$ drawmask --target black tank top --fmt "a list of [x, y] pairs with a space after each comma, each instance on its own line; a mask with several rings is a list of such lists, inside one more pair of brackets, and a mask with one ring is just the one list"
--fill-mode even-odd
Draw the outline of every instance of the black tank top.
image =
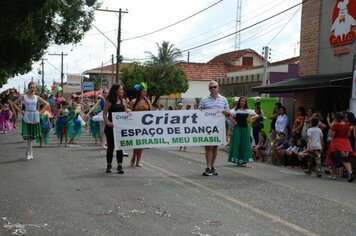
[[123, 104], [122, 103], [118, 104], [114, 103], [116, 104], [112, 104], [108, 111], [109, 112], [108, 114], [108, 118], [111, 123], [112, 121], [112, 113], [115, 112], [121, 112], [125, 111], [125, 108]]

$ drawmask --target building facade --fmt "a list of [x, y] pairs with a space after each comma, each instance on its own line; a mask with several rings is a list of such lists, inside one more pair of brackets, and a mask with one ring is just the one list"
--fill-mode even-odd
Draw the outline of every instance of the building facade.
[[275, 93], [294, 92], [295, 96], [295, 108], [302, 106], [306, 108], [313, 108], [320, 111], [325, 115], [333, 111], [348, 109], [350, 105], [352, 81], [353, 58], [355, 54], [355, 42], [356, 34], [355, 30], [356, 6], [356, 2], [347, 0], [310, 0], [303, 2], [301, 22], [300, 59], [299, 78], [294, 80], [282, 82], [265, 86], [255, 87], [255, 91], [262, 92]]

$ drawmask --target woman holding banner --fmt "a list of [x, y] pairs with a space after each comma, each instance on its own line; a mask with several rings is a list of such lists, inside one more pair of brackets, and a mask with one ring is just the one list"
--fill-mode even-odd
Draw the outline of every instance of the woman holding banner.
[[[114, 126], [112, 116], [112, 112], [124, 112], [124, 111], [128, 112], [128, 105], [124, 96], [124, 91], [122, 85], [114, 84], [111, 88], [105, 102], [103, 113], [103, 117], [105, 124], [104, 132], [107, 140], [107, 150], [106, 154], [107, 162], [107, 166], [106, 173], [111, 173], [113, 153], [115, 147], [114, 138], [113, 128]], [[116, 157], [118, 166], [117, 167], [117, 174], [125, 174], [122, 167], [123, 157], [123, 150], [116, 150]]]
[[[137, 92], [136, 98], [131, 101], [130, 105], [130, 109], [133, 111], [149, 111], [152, 109], [152, 105], [150, 101], [148, 100], [147, 95], [147, 84], [143, 82], [139, 83], [141, 84], [136, 84], [134, 87]], [[131, 166], [141, 167], [142, 166], [140, 162], [142, 156], [143, 150], [144, 149], [134, 149], [133, 151], [133, 155], [131, 159]]]

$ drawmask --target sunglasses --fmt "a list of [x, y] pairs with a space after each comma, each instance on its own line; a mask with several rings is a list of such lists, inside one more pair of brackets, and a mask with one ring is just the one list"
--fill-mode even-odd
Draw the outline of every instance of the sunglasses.
[[213, 86], [209, 87], [209, 89], [216, 89], [218, 87], [216, 86]]

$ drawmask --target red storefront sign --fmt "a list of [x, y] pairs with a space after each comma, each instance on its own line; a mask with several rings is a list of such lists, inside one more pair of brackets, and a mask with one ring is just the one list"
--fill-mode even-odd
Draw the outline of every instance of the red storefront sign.
[[334, 52], [334, 56], [341, 56], [339, 55], [350, 53], [351, 49], [348, 45], [353, 43], [356, 38], [356, 34], [355, 30], [356, 24], [355, 17], [356, 19], [356, 0], [337, 0], [334, 7], [332, 17], [332, 22], [331, 33], [329, 37], [329, 43], [333, 48]]

